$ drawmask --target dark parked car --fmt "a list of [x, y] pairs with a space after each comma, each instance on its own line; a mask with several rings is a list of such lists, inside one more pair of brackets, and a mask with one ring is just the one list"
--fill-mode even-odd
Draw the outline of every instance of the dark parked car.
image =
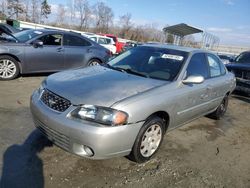
[[231, 62], [235, 59], [235, 56], [226, 54], [218, 54], [218, 55], [223, 63], [223, 64], [227, 64]]
[[0, 24], [0, 34], [5, 33], [12, 33], [12, 34], [22, 31], [20, 30], [15, 28], [7, 24]]
[[21, 74], [43, 72], [55, 72], [63, 70], [84, 67], [97, 64], [105, 63], [108, 59], [110, 54], [108, 50], [91, 40], [84, 37], [77, 33], [53, 30], [25, 30], [6, 37], [8, 40], [0, 42], [0, 80], [9, 80], [14, 78]]
[[236, 80], [236, 90], [241, 91], [245, 93], [250, 94], [250, 51], [244, 51], [246, 52], [242, 52], [239, 56], [236, 57], [234, 62], [231, 63], [226, 65], [227, 69], [235, 74]]

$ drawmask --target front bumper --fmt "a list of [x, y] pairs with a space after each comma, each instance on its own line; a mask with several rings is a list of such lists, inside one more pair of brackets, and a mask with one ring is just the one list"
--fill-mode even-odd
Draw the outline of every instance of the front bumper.
[[[31, 97], [30, 103], [30, 107], [34, 122], [37, 128], [41, 130], [48, 138], [58, 146], [69, 152], [85, 157], [96, 159], [104, 159], [119, 156], [125, 156], [129, 154], [132, 148], [137, 135], [140, 129], [144, 122], [120, 126], [108, 127], [103, 126], [93, 122], [85, 121], [80, 122], [67, 118], [68, 113], [75, 109], [75, 107], [71, 106], [64, 112], [58, 112], [53, 110], [44, 104], [40, 99], [39, 93], [36, 90]], [[92, 150], [94, 154], [91, 157], [86, 154], [83, 149], [86, 146]]]

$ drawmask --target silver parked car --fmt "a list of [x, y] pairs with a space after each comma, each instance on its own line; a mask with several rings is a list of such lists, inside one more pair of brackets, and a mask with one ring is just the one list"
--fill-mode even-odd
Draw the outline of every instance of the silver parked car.
[[42, 84], [40, 88], [33, 93], [30, 105], [36, 127], [58, 146], [68, 151], [78, 155], [94, 159], [103, 159], [118, 156], [128, 156], [136, 162], [143, 162], [149, 160], [158, 150], [162, 142], [165, 133], [201, 116], [206, 115], [218, 119], [222, 117], [227, 109], [229, 95], [235, 87], [235, 76], [228, 72], [218, 57], [212, 53], [202, 50], [166, 45], [144, 45], [131, 49], [116, 57], [104, 66], [95, 66], [87, 68], [62, 72], [49, 76]]
[[9, 80], [14, 78], [21, 74], [44, 72], [55, 72], [70, 69], [89, 66], [90, 65], [105, 63], [111, 55], [109, 50], [108, 50], [91, 40], [76, 33], [63, 31], [51, 30], [36, 30], [30, 29], [13, 34], [5, 39], [4, 41], [0, 42], [0, 80]]

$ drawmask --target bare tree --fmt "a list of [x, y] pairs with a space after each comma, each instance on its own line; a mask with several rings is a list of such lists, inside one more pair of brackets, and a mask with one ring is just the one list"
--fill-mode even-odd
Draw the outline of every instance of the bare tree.
[[21, 14], [25, 12], [25, 9], [23, 4], [18, 0], [8, 0], [7, 6], [9, 17], [13, 17], [13, 15], [15, 19], [19, 19], [19, 14]]
[[5, 0], [0, 0], [0, 17], [4, 17], [3, 18], [7, 15], [7, 1]]
[[95, 25], [96, 29], [96, 32], [109, 32], [109, 29], [112, 24], [113, 24], [113, 20], [114, 16], [112, 9], [110, 7], [106, 6], [104, 2], [98, 2], [94, 7], [94, 12], [96, 21]]
[[46, 19], [47, 19], [49, 14], [51, 14], [51, 7], [48, 3], [47, 0], [43, 0], [43, 2], [41, 4], [41, 12], [40, 19], [41, 17], [40, 21], [40, 23], [43, 17]]
[[38, 0], [31, 0], [31, 8], [30, 6], [31, 10], [31, 21], [35, 23], [38, 23], [39, 21], [39, 7], [40, 1]]
[[90, 15], [91, 17], [91, 11], [88, 0], [75, 0], [75, 11], [76, 9], [78, 16], [79, 14], [80, 20], [79, 28], [80, 30], [84, 29], [87, 29], [89, 25]]
[[129, 13], [126, 14], [121, 16], [120, 15], [119, 24], [121, 26], [121, 30], [120, 35], [122, 38], [125, 38], [129, 36], [129, 31], [132, 27], [133, 26], [131, 20], [131, 14]]
[[30, 6], [30, 0], [24, 0], [25, 12], [24, 20], [26, 21], [30, 21], [30, 17], [29, 14], [30, 8], [29, 10]]
[[[70, 24], [71, 22], [72, 24], [75, 17], [75, 0], [68, 0], [68, 5], [70, 13]], [[71, 24], [69, 25], [72, 26]]]
[[56, 21], [58, 26], [59, 26], [63, 25], [65, 20], [66, 10], [65, 6], [61, 4], [59, 4], [57, 8], [57, 16]]

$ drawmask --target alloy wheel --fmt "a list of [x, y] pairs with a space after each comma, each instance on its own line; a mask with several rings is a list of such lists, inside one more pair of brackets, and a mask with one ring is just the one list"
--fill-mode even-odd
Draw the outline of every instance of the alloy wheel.
[[0, 62], [0, 78], [7, 79], [13, 77], [16, 73], [17, 69], [15, 63], [12, 61], [8, 59], [1, 59]]

